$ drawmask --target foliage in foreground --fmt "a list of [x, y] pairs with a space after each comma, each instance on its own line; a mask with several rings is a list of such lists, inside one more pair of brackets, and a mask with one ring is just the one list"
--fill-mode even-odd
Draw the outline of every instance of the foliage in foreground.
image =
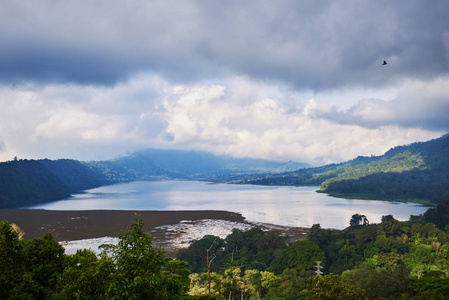
[[[75, 255], [64, 255], [64, 249], [48, 233], [44, 237], [26, 241], [20, 239], [18, 234], [7, 221], [0, 222], [0, 299], [222, 299], [387, 299], [449, 299], [449, 220], [444, 221], [447, 205], [441, 204], [427, 215], [404, 222], [397, 221], [391, 216], [383, 216], [381, 224], [371, 224], [360, 215], [355, 215], [351, 218], [349, 227], [342, 231], [322, 229], [317, 223], [312, 228], [308, 240], [291, 243], [277, 232], [264, 232], [256, 228], [245, 232], [237, 230], [223, 240], [210, 235], [194, 243], [179, 255], [193, 261], [192, 268], [200, 271], [190, 274], [189, 263], [165, 257], [152, 243], [152, 236], [145, 231], [143, 222], [137, 218], [121, 236], [119, 245], [104, 245], [100, 257], [89, 250], [78, 251]], [[324, 265], [323, 276], [315, 276], [315, 263], [319, 259]], [[436, 220], [440, 228], [426, 221], [430, 219]]]
[[99, 258], [90, 250], [79, 251], [74, 255], [64, 255], [64, 248], [55, 241], [51, 234], [47, 234], [41, 239], [34, 239], [30, 241], [20, 240], [10, 224], [4, 220], [0, 224], [0, 299], [161, 299], [183, 299], [188, 290], [190, 273], [187, 268], [187, 263], [165, 257], [162, 252], [154, 247], [152, 243], [152, 236], [144, 231], [142, 220], [136, 219], [124, 234], [120, 238], [118, 246], [107, 245]]
[[[322, 229], [318, 223], [314, 225], [307, 241], [300, 241], [292, 244], [288, 243], [272, 252], [271, 257], [264, 256], [266, 264], [255, 263], [261, 258], [247, 249], [246, 243], [251, 239], [250, 231], [244, 232], [235, 231], [221, 242], [216, 251], [222, 253], [212, 263], [222, 266], [223, 253], [231, 253], [224, 268], [212, 269], [211, 276], [202, 271], [191, 275], [190, 295], [202, 295], [210, 293], [219, 299], [272, 299], [276, 296], [285, 299], [361, 299], [449, 299], [449, 236], [447, 232], [449, 220], [437, 217], [446, 216], [447, 203], [443, 202], [435, 209], [431, 209], [429, 214], [420, 217], [412, 217], [410, 221], [402, 222], [396, 220], [390, 215], [382, 217], [381, 224], [369, 224], [365, 216], [356, 214], [352, 216], [349, 227], [342, 231]], [[203, 265], [206, 266], [206, 251], [214, 240], [214, 236], [209, 236], [204, 240], [194, 241], [189, 248], [180, 253], [185, 258], [192, 257], [203, 258]], [[325, 281], [319, 284], [314, 276], [314, 266], [317, 259], [324, 264]], [[240, 245], [240, 250], [230, 251], [227, 241]], [[427, 222], [429, 215], [444, 229], [440, 229], [432, 223]]]

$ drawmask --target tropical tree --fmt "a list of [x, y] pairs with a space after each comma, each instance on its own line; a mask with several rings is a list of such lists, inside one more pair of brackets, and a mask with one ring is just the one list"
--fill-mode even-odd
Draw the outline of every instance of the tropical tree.
[[362, 290], [349, 283], [344, 281], [341, 276], [331, 274], [324, 276], [317, 275], [309, 279], [306, 292], [305, 290], [306, 298], [312, 300], [320, 299], [338, 299], [357, 300], [361, 300], [368, 299]]
[[364, 225], [369, 225], [369, 222], [366, 216], [365, 215], [357, 214], [353, 214], [350, 220], [350, 226], [357, 226], [361, 225], [366, 226]]
[[[175, 260], [164, 256], [162, 251], [154, 247], [152, 243], [152, 235], [148, 233], [144, 230], [144, 223], [138, 217], [121, 237], [118, 244], [113, 250], [109, 259], [104, 256], [103, 259], [106, 263], [106, 269], [108, 272], [112, 271], [109, 281], [107, 292], [108, 298], [125, 299], [180, 299], [187, 293], [189, 286], [189, 277], [188, 264], [184, 262]], [[110, 258], [112, 264], [108, 263]], [[113, 267], [108, 269], [109, 265]]]
[[174, 260], [164, 256], [162, 251], [155, 248], [152, 243], [152, 236], [144, 230], [144, 223], [137, 217], [128, 229], [121, 235], [118, 245], [105, 247], [99, 259], [91, 251], [80, 251], [67, 259], [66, 267], [58, 283], [58, 297], [64, 299], [156, 299], [160, 300], [167, 299], [181, 299], [185, 297], [189, 287], [189, 278], [188, 263]]

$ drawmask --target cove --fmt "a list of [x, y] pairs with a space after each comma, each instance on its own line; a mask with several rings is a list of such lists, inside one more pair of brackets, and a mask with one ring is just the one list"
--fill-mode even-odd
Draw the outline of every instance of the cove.
[[423, 204], [369, 200], [360, 200], [330, 197], [326, 194], [314, 192], [320, 187], [298, 187], [218, 184], [200, 181], [158, 181], [154, 182], [136, 182], [105, 186], [88, 190], [65, 199], [53, 202], [26, 207], [24, 209], [66, 210], [133, 210], [137, 211], [150, 210], [223, 210], [240, 213], [249, 221], [287, 226], [310, 227], [314, 224], [318, 223], [324, 228], [342, 229], [348, 227], [351, 216], [356, 213], [366, 215], [370, 223], [379, 223], [382, 216], [391, 214], [398, 220], [404, 221], [409, 219], [410, 215], [418, 215], [423, 213], [429, 208]]

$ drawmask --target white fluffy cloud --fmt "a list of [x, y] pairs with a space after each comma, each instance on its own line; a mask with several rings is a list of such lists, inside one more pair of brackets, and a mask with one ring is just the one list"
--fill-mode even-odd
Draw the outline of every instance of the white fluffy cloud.
[[[130, 80], [111, 87], [100, 87], [76, 85], [32, 85], [0, 89], [1, 106], [6, 108], [0, 114], [3, 125], [0, 135], [3, 145], [1, 152], [2, 160], [14, 157], [52, 158], [65, 157], [83, 159], [96, 159], [109, 158], [148, 147], [188, 149], [200, 149], [233, 156], [302, 161], [317, 164], [335, 162], [353, 158], [359, 155], [381, 154], [393, 146], [436, 137], [443, 133], [410, 126], [400, 126], [396, 120], [414, 119], [417, 111], [407, 112], [397, 109], [397, 101], [362, 100], [346, 111], [336, 111], [320, 96], [322, 104], [312, 99], [302, 100], [302, 95], [272, 84], [265, 84], [242, 77], [227, 78], [222, 84], [198, 83], [187, 85], [172, 85], [153, 74], [141, 74]], [[439, 104], [446, 105], [443, 79], [429, 84], [417, 83], [412, 84], [418, 91], [426, 92], [421, 87], [430, 86], [431, 93], [427, 94], [428, 112], [439, 114], [433, 107]], [[405, 84], [398, 92], [397, 100], [412, 94], [410, 102], [419, 100], [418, 92], [409, 91], [410, 84]], [[426, 113], [423, 106], [418, 109], [421, 114]], [[349, 115], [342, 119], [337, 117], [343, 114]], [[292, 100], [283, 104], [282, 99], [288, 99]], [[374, 122], [380, 123], [373, 127]]]
[[[27, 158], [53, 158], [104, 159], [148, 147], [210, 150], [215, 153], [316, 163], [341, 161], [360, 155], [381, 154], [393, 146], [438, 137], [449, 130], [449, 17], [449, 2], [445, 0], [425, 1], [308, 1], [304, 0], [262, 1], [149, 1], [139, 0], [130, 2], [110, 1], [0, 1], [0, 160], [6, 160], [16, 156]], [[383, 60], [389, 61], [385, 67], [380, 64]]]

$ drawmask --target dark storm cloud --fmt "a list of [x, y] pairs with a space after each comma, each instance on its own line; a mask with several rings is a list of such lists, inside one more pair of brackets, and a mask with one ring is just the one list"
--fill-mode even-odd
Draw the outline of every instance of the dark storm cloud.
[[[126, 79], [135, 72], [150, 71], [174, 81], [183, 82], [230, 75], [249, 76], [256, 79], [283, 82], [299, 89], [330, 89], [342, 86], [382, 86], [404, 78], [430, 79], [448, 73], [449, 1], [434, 1], [241, 1], [175, 1], [153, 2], [144, 1], [122, 2], [116, 1], [70, 2], [56, 3], [49, 1], [2, 1], [0, 49], [0, 79], [4, 82], [12, 79], [110, 84]], [[384, 59], [390, 63], [385, 67], [379, 66]]]

